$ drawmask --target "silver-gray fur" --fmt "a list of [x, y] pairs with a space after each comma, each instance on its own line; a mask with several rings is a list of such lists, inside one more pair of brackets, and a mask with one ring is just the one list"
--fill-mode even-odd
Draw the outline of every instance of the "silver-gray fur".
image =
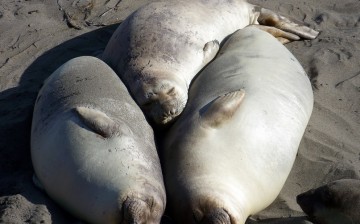
[[200, 1], [186, 0], [175, 1], [169, 0], [153, 2], [142, 7], [129, 16], [126, 20], [121, 23], [111, 38], [101, 58], [112, 67], [121, 78], [138, 104], [149, 119], [159, 125], [169, 124], [181, 113], [187, 102], [188, 94], [188, 89], [193, 78], [204, 66], [214, 58], [219, 48], [219, 44], [230, 34], [250, 24], [256, 24], [269, 25], [266, 30], [282, 39], [297, 40], [301, 37], [313, 39], [317, 36], [317, 32], [305, 26], [297, 24], [269, 10], [252, 5], [243, 0], [204, 0]]
[[124, 85], [110, 67], [100, 60], [93, 57], [79, 57], [69, 61], [56, 70], [46, 81], [38, 95], [34, 110], [31, 137], [31, 153], [34, 170], [38, 180], [47, 194], [64, 208], [79, 218], [91, 223], [123, 224], [128, 223], [159, 223], [164, 210], [166, 197], [158, 155], [155, 147], [153, 132], [140, 109], [131, 97]]
[[271, 35], [256, 28], [250, 27], [238, 31], [227, 40], [217, 56], [195, 79], [189, 91], [189, 101], [183, 113], [171, 128], [165, 142], [163, 152], [164, 164], [163, 168], [168, 196], [168, 204], [180, 223], [201, 223], [244, 224], [247, 217], [262, 210], [274, 201], [284, 184], [295, 160], [298, 148], [313, 108], [313, 95], [310, 81], [302, 67], [291, 53]]
[[360, 224], [360, 180], [354, 179], [341, 179], [303, 193], [297, 196], [297, 202], [305, 213], [309, 216], [314, 223], [323, 224]]

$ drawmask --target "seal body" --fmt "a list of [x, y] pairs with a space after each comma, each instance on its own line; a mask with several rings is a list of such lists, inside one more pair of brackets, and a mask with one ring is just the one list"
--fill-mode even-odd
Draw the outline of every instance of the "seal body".
[[[181, 113], [186, 104], [188, 96], [188, 88], [195, 75], [209, 62], [213, 59], [218, 51], [220, 42], [233, 32], [250, 24], [258, 24], [258, 20], [271, 24], [292, 24], [283, 21], [283, 17], [269, 13], [264, 13], [265, 18], [261, 17], [261, 9], [242, 0], [230, 0], [220, 1], [216, 0], [198, 1], [182, 0], [184, 1], [161, 1], [148, 4], [137, 10], [121, 23], [111, 38], [104, 51], [102, 59], [110, 65], [122, 79], [138, 104], [149, 118], [156, 123], [162, 125], [170, 122]], [[305, 27], [289, 25], [286, 30], [295, 31], [301, 31]], [[274, 18], [268, 20], [266, 18]]]
[[127, 90], [113, 70], [99, 59], [92, 57], [79, 57], [69, 61], [56, 70], [46, 81], [38, 95], [34, 110], [32, 125], [31, 142], [31, 153], [34, 170], [40, 184], [50, 197], [74, 215], [90, 223], [159, 223], [165, 206], [165, 193], [162, 174], [158, 156], [154, 141], [153, 131], [146, 121], [142, 112], [133, 100]]
[[330, 183], [315, 189], [310, 190], [297, 196], [297, 202], [305, 213], [316, 223], [323, 224], [360, 224], [360, 180], [352, 179], [342, 179]]
[[279, 193], [285, 182], [294, 162], [299, 145], [313, 108], [313, 96], [311, 84], [301, 65], [289, 51], [273, 37], [265, 32], [253, 27], [248, 27], [234, 33], [226, 42], [215, 59], [204, 69], [194, 81], [189, 92], [189, 101], [183, 113], [171, 128], [163, 146], [163, 151], [165, 183], [168, 194], [168, 204], [180, 223], [220, 223], [243, 224], [249, 215], [257, 213], [272, 203]]

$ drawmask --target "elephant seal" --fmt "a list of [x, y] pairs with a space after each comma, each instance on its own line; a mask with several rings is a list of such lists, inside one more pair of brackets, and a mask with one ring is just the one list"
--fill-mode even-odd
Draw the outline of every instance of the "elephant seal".
[[272, 26], [263, 28], [283, 40], [298, 40], [300, 37], [310, 39], [316, 38], [318, 32], [302, 25], [297, 24], [269, 10], [250, 4], [243, 0], [223, 0], [191, 1], [187, 0], [177, 1], [166, 1], [153, 2], [142, 7], [136, 11], [121, 23], [110, 39], [103, 53], [102, 59], [110, 65], [121, 78], [138, 104], [150, 120], [161, 126], [171, 123], [182, 111], [187, 102], [189, 85], [196, 74], [214, 58], [219, 48], [219, 43], [232, 33], [250, 24], [259, 24]]
[[38, 95], [34, 110], [31, 134], [31, 151], [32, 161], [36, 176], [42, 187], [51, 198], [77, 217], [91, 223], [123, 224], [128, 223], [159, 223], [164, 210], [166, 197], [161, 169], [152, 131], [141, 110], [133, 100], [122, 82], [112, 69], [101, 60], [93, 57], [79, 57], [69, 61], [56, 70], [46, 81]]
[[309, 216], [314, 223], [323, 224], [360, 224], [360, 180], [352, 179], [342, 179], [330, 183], [321, 187], [307, 191], [297, 196], [297, 202], [305, 213]]
[[247, 217], [262, 210], [275, 200], [284, 184], [293, 165], [299, 145], [313, 108], [313, 95], [311, 83], [301, 65], [287, 49], [271, 35], [254, 27], [246, 27], [232, 35], [224, 44], [216, 58], [195, 79], [189, 91], [189, 101], [183, 113], [170, 129], [164, 141], [161, 157], [164, 161], [163, 170], [168, 199], [168, 204], [175, 217], [182, 223], [201, 223], [244, 224]]

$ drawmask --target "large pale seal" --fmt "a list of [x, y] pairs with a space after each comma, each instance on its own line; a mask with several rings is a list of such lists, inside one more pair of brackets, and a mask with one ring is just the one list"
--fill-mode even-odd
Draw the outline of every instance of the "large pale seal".
[[315, 189], [310, 190], [297, 196], [297, 201], [303, 210], [315, 223], [324, 224], [360, 224], [360, 180], [352, 179], [343, 179], [341, 180], [335, 181]]
[[101, 60], [91, 57], [80, 57], [71, 60], [60, 67], [47, 79], [38, 96], [34, 110], [31, 138], [31, 152], [34, 169], [40, 183], [49, 196], [74, 215], [90, 223], [112, 224], [119, 223], [158, 223], [165, 207], [165, 194], [161, 169], [152, 131], [140, 109], [133, 100], [127, 90], [113, 70]]
[[110, 65], [122, 79], [137, 102], [149, 118], [159, 124], [167, 124], [181, 113], [186, 104], [188, 96], [188, 88], [192, 79], [206, 64], [212, 60], [218, 51], [219, 45], [229, 34], [250, 24], [260, 24], [274, 26], [266, 28], [269, 32], [283, 40], [295, 40], [301, 37], [311, 39], [317, 37], [317, 32], [305, 26], [299, 25], [271, 11], [249, 4], [243, 0], [228, 0], [220, 1], [216, 0], [196, 1], [185, 0], [181, 1], [166, 1], [152, 2], [140, 8], [123, 21], [112, 36], [101, 58]]
[[189, 92], [189, 101], [183, 113], [171, 128], [165, 141], [161, 156], [164, 162], [163, 169], [168, 197], [168, 204], [180, 223], [214, 223], [243, 224], [248, 216], [258, 212], [268, 206], [278, 195], [292, 167], [299, 145], [313, 108], [313, 96], [311, 84], [304, 70], [292, 54], [279, 42], [269, 34], [254, 27], [248, 27], [234, 33], [224, 45], [215, 59], [199, 75], [194, 81]]

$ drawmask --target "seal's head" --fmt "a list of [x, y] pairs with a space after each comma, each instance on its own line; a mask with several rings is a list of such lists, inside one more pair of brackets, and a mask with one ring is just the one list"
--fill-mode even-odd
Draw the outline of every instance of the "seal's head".
[[348, 179], [335, 181], [321, 187], [307, 191], [297, 196], [297, 202], [305, 213], [309, 216], [312, 221], [321, 224], [332, 224], [343, 223], [352, 224], [356, 220], [360, 217], [358, 212], [360, 207], [360, 181]]
[[144, 113], [149, 118], [158, 125], [167, 125], [171, 123], [180, 115], [184, 108], [186, 104], [188, 97], [188, 88], [186, 83], [182, 80], [175, 77], [147, 77], [145, 80], [137, 81], [135, 85], [130, 85], [129, 88], [133, 96]]

